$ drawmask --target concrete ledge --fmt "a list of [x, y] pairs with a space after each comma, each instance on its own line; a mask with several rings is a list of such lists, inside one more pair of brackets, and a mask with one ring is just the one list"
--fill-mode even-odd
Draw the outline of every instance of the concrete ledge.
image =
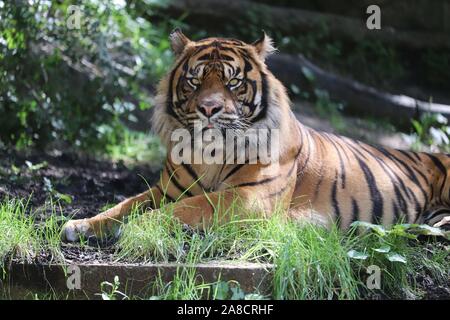
[[[97, 294], [101, 292], [101, 283], [105, 281], [112, 282], [115, 276], [119, 277], [121, 284], [119, 290], [130, 296], [148, 298], [151, 294], [152, 284], [160, 274], [165, 283], [171, 281], [178, 271], [194, 268], [199, 280], [202, 279], [204, 283], [212, 283], [218, 280], [227, 281], [234, 280], [238, 282], [245, 293], [258, 292], [264, 294], [269, 294], [272, 280], [271, 271], [273, 266], [269, 264], [261, 264], [242, 262], [221, 262], [215, 261], [206, 263], [191, 265], [172, 263], [144, 264], [88, 264], [82, 263], [70, 265], [56, 264], [43, 265], [23, 263], [14, 263], [5, 267], [3, 271], [0, 270], [0, 295], [7, 298], [16, 299], [33, 298], [33, 294], [52, 294], [56, 297], [78, 299], [96, 299], [100, 298]], [[79, 269], [80, 289], [69, 289], [67, 283], [75, 284], [74, 275]]]

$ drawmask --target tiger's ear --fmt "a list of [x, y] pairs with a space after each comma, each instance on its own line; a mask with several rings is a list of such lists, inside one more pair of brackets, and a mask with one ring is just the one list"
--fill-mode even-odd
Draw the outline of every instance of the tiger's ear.
[[254, 47], [257, 53], [263, 61], [271, 54], [276, 51], [276, 49], [273, 45], [273, 41], [263, 30], [263, 33], [260, 39], [259, 39], [253, 43], [252, 44]]
[[182, 53], [187, 44], [191, 42], [191, 40], [185, 36], [179, 28], [176, 28], [170, 33], [169, 38], [173, 52], [178, 56]]

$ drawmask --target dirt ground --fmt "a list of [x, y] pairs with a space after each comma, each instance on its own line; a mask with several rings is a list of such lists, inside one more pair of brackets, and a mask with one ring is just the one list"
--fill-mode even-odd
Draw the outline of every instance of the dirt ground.
[[[90, 217], [100, 212], [105, 205], [118, 203], [127, 197], [143, 191], [147, 189], [147, 184], [152, 185], [159, 177], [159, 168], [153, 168], [143, 165], [138, 165], [131, 167], [126, 167], [122, 162], [116, 163], [106, 160], [101, 160], [73, 153], [42, 154], [35, 150], [30, 153], [21, 153], [10, 150], [4, 150], [0, 159], [0, 200], [10, 197], [30, 198], [29, 206], [35, 209], [44, 205], [51, 195], [56, 199], [61, 197], [57, 194], [68, 195], [72, 201], [59, 201], [65, 215], [80, 218]], [[50, 214], [50, 207], [42, 213]], [[38, 169], [29, 168], [33, 166], [43, 166]]]

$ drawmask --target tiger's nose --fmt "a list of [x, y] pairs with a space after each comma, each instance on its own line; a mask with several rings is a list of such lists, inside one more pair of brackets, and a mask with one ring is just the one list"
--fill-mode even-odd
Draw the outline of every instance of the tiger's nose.
[[203, 114], [208, 117], [210, 117], [217, 113], [223, 109], [223, 105], [212, 101], [206, 101], [204, 102], [198, 106], [199, 111]]

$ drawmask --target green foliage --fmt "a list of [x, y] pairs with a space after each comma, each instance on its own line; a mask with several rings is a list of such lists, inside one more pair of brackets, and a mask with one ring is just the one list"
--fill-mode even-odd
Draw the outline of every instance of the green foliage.
[[[83, 2], [80, 6], [80, 28], [69, 28], [67, 23], [74, 13], [68, 10], [71, 1], [34, 1], [29, 3], [20, 1], [0, 1], [0, 114], [0, 140], [5, 144], [14, 144], [18, 147], [45, 146], [52, 142], [63, 143], [84, 149], [103, 149], [112, 140], [123, 137], [123, 126], [119, 119], [126, 116], [136, 108], [150, 108], [148, 96], [150, 84], [164, 74], [172, 58], [167, 38], [170, 22], [156, 27], [145, 20], [132, 18], [125, 8], [106, 0]], [[112, 130], [105, 130], [105, 126], [109, 126]]]
[[145, 162], [145, 163], [156, 167], [162, 163], [165, 158], [166, 151], [156, 136], [151, 135], [139, 132], [136, 132], [128, 130], [124, 130], [123, 135], [120, 139], [112, 139], [106, 146], [106, 154], [113, 160], [121, 160], [127, 163]]
[[118, 276], [115, 276], [113, 281], [112, 283], [107, 281], [102, 282], [101, 285], [101, 294], [97, 294], [101, 296], [102, 300], [119, 300], [117, 299], [123, 300], [128, 299], [128, 296], [119, 290], [120, 285], [120, 281]]
[[448, 88], [448, 84], [450, 81], [450, 52], [443, 50], [436, 50], [428, 49], [421, 55], [421, 59], [423, 62], [423, 71], [425, 80], [430, 83], [437, 86], [442, 89], [447, 90]]
[[[421, 268], [429, 268], [437, 282], [444, 282], [448, 274], [448, 269], [443, 271], [428, 257], [429, 255], [423, 244], [411, 245], [412, 243], [417, 242], [418, 236], [423, 235], [431, 236], [448, 237], [442, 230], [427, 225], [411, 224], [398, 224], [388, 228], [370, 223], [357, 221], [352, 224], [352, 228], [358, 228], [363, 232], [357, 239], [352, 248], [347, 254], [354, 262], [358, 266], [363, 270], [372, 265], [377, 266], [380, 270], [383, 276], [380, 282], [382, 291], [396, 297], [401, 297], [406, 294], [416, 296], [420, 294], [416, 288], [415, 278]], [[445, 254], [448, 258], [448, 253], [442, 252], [436, 248], [436, 255]], [[448, 266], [448, 261], [443, 264]]]
[[0, 268], [7, 261], [13, 258], [22, 261], [32, 262], [41, 251], [51, 252], [55, 259], [61, 258], [61, 254], [59, 249], [60, 239], [60, 232], [56, 215], [56, 210], [58, 205], [50, 200], [49, 207], [55, 213], [50, 218], [44, 221], [40, 222], [35, 214], [30, 214], [27, 201], [6, 198], [0, 202]]
[[387, 80], [394, 82], [405, 76], [405, 67], [406, 67], [402, 61], [399, 51], [393, 47], [386, 45], [379, 41], [363, 41], [356, 44], [354, 49], [348, 54], [348, 57], [345, 62], [347, 69], [361, 80], [368, 83], [375, 84], [385, 83]]
[[316, 110], [321, 117], [329, 119], [332, 125], [336, 130], [341, 131], [344, 129], [345, 125], [341, 112], [344, 108], [344, 104], [336, 102], [331, 99], [328, 92], [324, 90], [316, 89], [314, 92], [316, 97], [315, 106]]
[[419, 120], [411, 119], [414, 130], [412, 137], [412, 148], [417, 151], [448, 152], [450, 152], [450, 127], [448, 124], [448, 120], [441, 114], [425, 113], [420, 116]]
[[181, 266], [176, 269], [176, 273], [171, 281], [166, 282], [161, 272], [159, 272], [158, 276], [151, 289], [154, 294], [149, 298], [152, 300], [198, 300], [205, 296], [208, 297], [211, 290], [211, 284], [205, 283], [201, 277], [196, 274], [196, 268], [192, 266], [181, 267]]

